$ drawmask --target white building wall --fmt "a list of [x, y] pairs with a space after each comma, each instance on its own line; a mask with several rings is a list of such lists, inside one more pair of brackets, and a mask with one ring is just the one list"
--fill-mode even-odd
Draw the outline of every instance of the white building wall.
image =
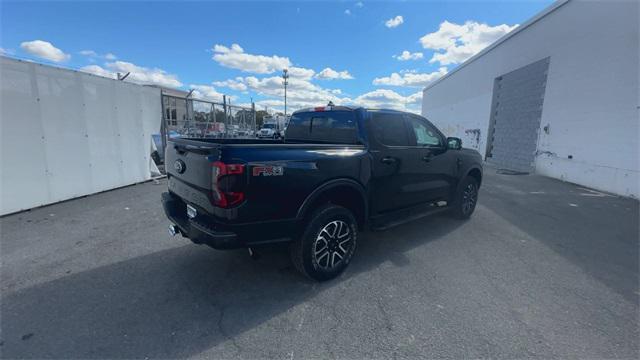
[[161, 115], [160, 90], [74, 71], [0, 57], [0, 215], [119, 187], [150, 179], [154, 166], [150, 158], [151, 134], [159, 132]]
[[[423, 96], [422, 114], [440, 127], [447, 136], [461, 137], [466, 147], [475, 147], [484, 157], [486, 150], [494, 78], [549, 56], [550, 63], [540, 129], [535, 167], [537, 173], [627, 196], [640, 197], [640, 149], [639, 90], [640, 72], [639, 25], [640, 11], [638, 1], [586, 1], [572, 0], [557, 2], [550, 13], [534, 18], [502, 42], [462, 64], [458, 69], [425, 89]], [[474, 143], [472, 130], [480, 130], [479, 143]], [[541, 129], [548, 125], [548, 134]]]

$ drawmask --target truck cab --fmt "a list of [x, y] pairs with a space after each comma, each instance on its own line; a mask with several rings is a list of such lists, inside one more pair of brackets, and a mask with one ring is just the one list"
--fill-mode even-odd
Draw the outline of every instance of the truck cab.
[[257, 133], [257, 137], [260, 138], [267, 138], [276, 139], [280, 137], [280, 132], [275, 123], [265, 123]]

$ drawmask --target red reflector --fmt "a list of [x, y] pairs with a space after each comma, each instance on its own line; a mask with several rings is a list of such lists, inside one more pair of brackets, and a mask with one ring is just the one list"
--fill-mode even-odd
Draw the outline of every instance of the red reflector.
[[212, 163], [216, 171], [218, 177], [226, 175], [230, 175], [241, 174], [244, 172], [244, 164], [228, 164], [218, 161]]
[[244, 171], [244, 165], [240, 164], [229, 164], [227, 165], [226, 166], [226, 174], [229, 175], [238, 174], [242, 174]]
[[212, 189], [213, 193], [212, 200], [213, 205], [224, 208], [229, 208], [241, 203], [244, 199], [244, 193], [235, 191], [234, 192], [222, 191], [219, 185], [220, 179], [225, 176], [234, 175], [241, 175], [244, 173], [245, 165], [241, 164], [227, 164], [217, 161], [212, 163], [213, 167], [212, 182]]

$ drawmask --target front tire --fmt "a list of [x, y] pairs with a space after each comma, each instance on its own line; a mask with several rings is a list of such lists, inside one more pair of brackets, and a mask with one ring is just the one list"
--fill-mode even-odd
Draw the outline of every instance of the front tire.
[[356, 249], [357, 231], [356, 221], [352, 213], [346, 208], [328, 203], [316, 210], [310, 217], [301, 237], [291, 244], [290, 252], [292, 261], [297, 270], [308, 278], [318, 281], [324, 281], [332, 279], [341, 274], [350, 262]]
[[468, 219], [473, 213], [477, 204], [479, 187], [478, 182], [474, 177], [468, 176], [462, 180], [463, 181], [452, 205], [452, 215], [459, 219]]

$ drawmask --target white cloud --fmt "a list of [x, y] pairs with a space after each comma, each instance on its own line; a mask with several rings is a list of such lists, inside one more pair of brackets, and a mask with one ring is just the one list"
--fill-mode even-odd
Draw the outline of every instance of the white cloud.
[[[306, 79], [292, 77], [289, 80], [287, 99], [288, 110], [307, 107], [322, 105], [332, 101], [337, 104], [349, 101], [349, 99], [340, 97], [342, 93], [340, 89], [331, 89], [323, 88]], [[242, 78], [236, 78], [233, 82], [241, 82], [250, 90], [263, 97], [274, 98], [261, 100], [255, 103], [260, 106], [281, 106], [279, 102], [283, 99], [284, 91], [281, 77], [277, 76], [263, 78], [259, 78], [252, 76]]]
[[12, 49], [7, 49], [0, 47], [0, 55], [14, 55], [15, 53], [16, 52]]
[[353, 79], [353, 76], [347, 71], [337, 71], [327, 67], [318, 73], [315, 77], [318, 79], [332, 80], [337, 79]]
[[368, 92], [357, 97], [354, 102], [362, 106], [367, 107], [371, 107], [376, 108], [380, 107], [389, 108], [404, 108], [405, 101], [405, 97], [391, 90], [385, 89], [377, 89], [372, 91]]
[[178, 79], [176, 75], [170, 74], [163, 70], [162, 69], [141, 67], [129, 62], [119, 61], [108, 63], [105, 65], [111, 70], [115, 72], [120, 72], [122, 73], [131, 72], [129, 78], [134, 81], [145, 83], [155, 84], [168, 87], [181, 87], [182, 83]]
[[293, 66], [288, 69], [288, 73], [290, 77], [298, 78], [303, 79], [309, 80], [310, 79], [314, 76], [315, 72], [315, 70], [298, 67]]
[[[422, 95], [420, 91], [408, 96], [404, 96], [394, 91], [386, 89], [378, 89], [358, 96], [354, 99], [344, 95], [340, 89], [330, 89], [321, 87], [307, 80], [292, 78], [289, 83], [287, 101], [287, 113], [303, 108], [324, 105], [331, 101], [337, 105], [361, 106], [375, 108], [388, 108], [415, 112], [419, 112]], [[261, 78], [257, 78], [253, 76], [243, 77], [225, 81], [242, 82], [250, 90], [265, 98], [256, 101], [256, 106], [260, 109], [266, 107], [282, 112], [284, 106], [282, 78], [276, 76]]]
[[111, 61], [115, 60], [118, 58], [112, 53], [107, 53], [103, 55], [98, 54], [96, 51], [92, 50], [82, 50], [78, 52], [79, 54], [90, 58], [102, 58]]
[[[302, 89], [292, 89], [288, 94], [287, 100], [288, 112], [303, 108], [324, 105], [331, 101], [336, 105], [359, 106], [374, 108], [386, 108], [416, 112], [419, 112], [422, 98], [422, 92], [420, 91], [408, 96], [404, 96], [394, 91], [386, 89], [378, 89], [361, 95], [353, 99], [349, 97], [340, 96], [342, 92], [334, 88], [333, 90], [320, 88], [314, 85], [304, 85]], [[260, 100], [255, 103], [260, 108], [265, 106], [282, 110], [284, 103], [282, 93], [281, 85], [278, 87], [276, 83], [266, 79], [261, 79], [254, 85], [261, 89], [260, 95], [270, 95], [272, 98]]]
[[368, 92], [359, 96], [353, 100], [353, 104], [369, 108], [385, 108], [415, 112], [419, 112], [419, 107], [422, 97], [422, 93], [418, 92], [408, 96], [404, 96], [394, 91], [386, 89], [377, 89], [370, 92]]
[[272, 99], [265, 99], [267, 100], [262, 100], [255, 102], [257, 109], [261, 108], [262, 107], [283, 107], [284, 105], [284, 100]]
[[84, 56], [97, 57], [98, 55], [95, 51], [91, 50], [83, 50], [79, 51], [79, 54]]
[[213, 49], [214, 54], [212, 59], [221, 65], [226, 67], [240, 70], [244, 72], [263, 74], [269, 74], [287, 68], [291, 67], [291, 61], [286, 57], [282, 57], [275, 55], [271, 56], [257, 55], [245, 53], [243, 48], [237, 44], [233, 44], [230, 48], [225, 46], [216, 44]]
[[490, 26], [486, 24], [473, 21], [468, 21], [461, 25], [445, 21], [440, 24], [438, 31], [427, 34], [420, 38], [421, 45], [427, 49], [431, 49], [436, 51], [430, 61], [432, 63], [438, 62], [442, 65], [455, 64], [463, 62], [518, 26], [517, 24], [512, 26], [504, 24], [495, 26]]
[[71, 55], [65, 53], [61, 50], [52, 45], [50, 42], [39, 40], [33, 40], [35, 41], [22, 42], [20, 46], [26, 52], [30, 54], [50, 61], [57, 62], [63, 62], [69, 60], [71, 57]]
[[[198, 99], [209, 100], [215, 102], [223, 102], [223, 94], [217, 91], [214, 87], [207, 85], [203, 85], [191, 84], [189, 88], [193, 90], [192, 97]], [[237, 98], [233, 96], [228, 96], [229, 100], [234, 100]]]
[[396, 86], [413, 87], [423, 87], [447, 73], [447, 67], [441, 67], [436, 71], [429, 73], [420, 73], [411, 71], [399, 73], [393, 73], [387, 77], [375, 78], [372, 83], [374, 85]]
[[400, 61], [417, 60], [422, 59], [423, 57], [423, 53], [421, 52], [416, 52], [412, 53], [408, 51], [404, 50], [400, 55], [393, 55], [393, 58], [395, 58]]
[[[253, 90], [265, 95], [276, 96], [282, 96], [284, 90], [281, 78], [277, 76], [259, 79], [255, 77], [252, 76], [244, 78], [244, 83]], [[295, 78], [290, 78], [288, 82], [288, 95], [294, 97], [298, 96], [303, 92], [316, 92], [321, 91], [321, 88], [307, 80]]]
[[390, 19], [385, 22], [385, 26], [389, 28], [393, 28], [397, 27], [403, 23], [404, 21], [403, 17], [400, 15]]
[[153, 84], [161, 86], [174, 88], [183, 86], [176, 75], [170, 74], [163, 70], [158, 68], [148, 68], [139, 66], [132, 63], [120, 61], [106, 63], [104, 68], [97, 65], [90, 65], [82, 68], [80, 70], [102, 76], [117, 79], [116, 73], [120, 72], [123, 74], [130, 73], [126, 80], [138, 83], [147, 84]]
[[260, 97], [266, 97], [255, 103], [263, 105], [270, 101], [280, 101], [284, 94], [284, 90], [280, 71], [287, 68], [289, 73], [287, 103], [289, 108], [294, 109], [325, 104], [330, 101], [341, 102], [346, 99], [341, 97], [342, 91], [338, 89], [332, 89], [324, 88], [312, 83], [312, 79], [350, 79], [354, 77], [347, 71], [336, 71], [328, 67], [318, 74], [312, 69], [294, 66], [288, 57], [247, 54], [241, 46], [234, 44], [229, 47], [217, 44], [213, 48], [214, 55], [213, 59], [224, 66], [258, 74], [274, 74], [270, 76], [261, 78], [254, 76], [238, 77], [222, 81], [216, 81], [212, 84], [217, 87], [225, 87], [236, 91], [251, 92]]
[[103, 67], [96, 65], [87, 65], [89, 66], [85, 66], [80, 69], [81, 71], [104, 77], [116, 79], [116, 73], [113, 72], [105, 69]]
[[[361, 1], [359, 1], [353, 4], [353, 6], [354, 8], [359, 9], [363, 7], [364, 7], [364, 3]], [[344, 9], [344, 14], [349, 16], [353, 13], [351, 9], [346, 9], [345, 11]]]
[[225, 46], [216, 44], [217, 45], [214, 45], [213, 51], [217, 53], [229, 53], [233, 52], [238, 53], [242, 53], [244, 52], [243, 48], [239, 45], [234, 43], [235, 44], [232, 44], [231, 48], [229, 48]]
[[419, 91], [407, 97], [406, 96], [407, 104], [408, 105], [422, 105], [422, 100], [423, 92], [421, 91]]
[[[354, 99], [344, 96], [340, 96], [342, 92], [338, 89], [324, 89], [312, 84], [308, 82], [300, 81], [288, 94], [287, 100], [288, 112], [303, 108], [324, 105], [331, 101], [337, 105], [356, 106], [360, 106], [372, 108], [386, 108], [409, 111], [419, 113], [421, 104], [422, 94], [421, 90], [408, 96], [404, 96], [394, 91], [386, 89], [379, 89], [362, 94]], [[275, 78], [258, 79], [251, 77], [246, 78], [250, 87], [256, 89], [261, 95], [270, 97], [255, 102], [258, 109], [265, 107], [282, 111], [284, 104], [282, 86]]]
[[213, 50], [214, 54], [213, 59], [221, 65], [227, 67], [240, 70], [246, 72], [258, 74], [272, 74], [288, 68], [290, 78], [297, 78], [309, 80], [317, 73], [314, 70], [296, 66], [292, 64], [288, 57], [274, 55], [270, 56], [249, 54], [245, 52], [243, 48], [238, 44], [234, 44], [229, 47], [222, 45], [214, 45]]
[[[338, 105], [361, 105], [373, 107], [382, 107], [415, 111], [422, 96], [420, 92], [409, 96], [404, 96], [388, 89], [381, 89], [358, 96], [355, 99], [336, 88], [326, 88], [314, 83], [314, 79], [350, 79], [354, 77], [346, 70], [338, 71], [328, 67], [317, 73], [311, 69], [293, 66], [289, 58], [285, 57], [248, 54], [239, 45], [235, 44], [229, 47], [221, 45], [214, 46], [214, 59], [225, 66], [260, 74], [273, 74], [265, 77], [251, 76], [238, 77], [222, 81], [214, 81], [212, 86], [204, 85], [200, 88], [192, 87], [198, 91], [195, 96], [200, 96], [209, 93], [209, 98], [221, 97], [221, 93], [216, 90], [222, 87], [249, 93], [257, 99], [256, 104], [257, 108], [268, 107], [282, 112], [284, 105], [284, 89], [279, 71], [285, 68], [289, 69], [290, 76], [287, 90], [287, 113], [302, 108], [324, 105], [330, 101]], [[416, 80], [404, 80], [404, 86], [415, 86]], [[402, 74], [409, 79], [421, 74]], [[257, 64], [260, 60], [266, 60]]]
[[247, 86], [243, 83], [243, 78], [241, 77], [237, 77], [236, 79], [232, 79], [221, 81], [215, 81], [214, 80], [213, 85], [221, 87], [225, 87], [238, 91], [245, 91], [247, 90]]

